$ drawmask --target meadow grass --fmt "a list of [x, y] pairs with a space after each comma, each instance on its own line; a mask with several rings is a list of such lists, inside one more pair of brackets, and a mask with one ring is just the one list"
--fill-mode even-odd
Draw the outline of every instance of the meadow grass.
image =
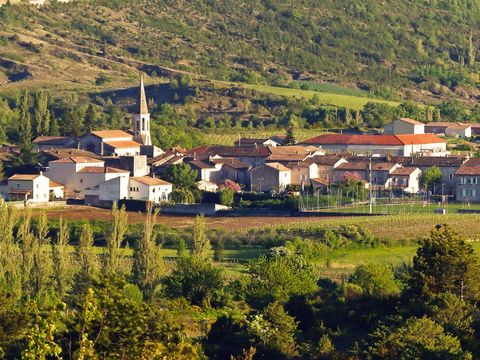
[[[241, 129], [227, 130], [202, 130], [202, 136], [209, 145], [222, 145], [233, 146], [235, 141], [236, 141], [240, 138], [267, 138], [276, 135], [284, 135], [286, 130], [278, 129], [253, 129], [239, 128]], [[297, 141], [302, 141], [319, 135], [325, 131], [318, 129], [295, 129], [294, 134]]]
[[219, 81], [215, 81], [216, 86], [223, 88], [237, 86], [235, 87], [250, 89], [260, 92], [274, 95], [298, 98], [310, 99], [315, 96], [322, 105], [329, 105], [348, 108], [352, 110], [361, 110], [369, 102], [375, 102], [384, 103], [393, 106], [399, 106], [399, 102], [370, 98], [361, 96], [357, 96], [319, 91], [308, 90], [287, 88], [277, 87], [266, 85], [255, 84], [237, 83]]

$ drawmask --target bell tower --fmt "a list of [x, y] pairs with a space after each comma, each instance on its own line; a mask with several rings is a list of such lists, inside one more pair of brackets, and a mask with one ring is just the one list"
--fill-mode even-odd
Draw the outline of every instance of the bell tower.
[[134, 140], [144, 145], [152, 145], [150, 133], [150, 114], [148, 111], [147, 101], [144, 86], [143, 75], [141, 75], [140, 79], [139, 96], [137, 106], [137, 112], [134, 116], [133, 122]]

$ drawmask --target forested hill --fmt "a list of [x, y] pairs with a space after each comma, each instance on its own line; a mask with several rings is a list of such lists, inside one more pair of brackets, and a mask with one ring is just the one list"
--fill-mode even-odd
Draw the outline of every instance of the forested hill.
[[266, 83], [282, 85], [296, 78], [318, 81], [336, 81], [348, 86], [362, 88], [382, 97], [412, 96], [426, 99], [430, 96], [452, 95], [451, 91], [464, 98], [475, 99], [480, 65], [480, 0], [358, 0], [225, 0], [221, 1], [203, 0], [96, 0], [52, 5], [41, 8], [14, 6], [0, 7], [0, 66], [0, 83], [16, 80], [71, 82], [77, 84], [90, 83], [101, 70], [123, 80], [145, 63], [201, 74], [213, 79]]

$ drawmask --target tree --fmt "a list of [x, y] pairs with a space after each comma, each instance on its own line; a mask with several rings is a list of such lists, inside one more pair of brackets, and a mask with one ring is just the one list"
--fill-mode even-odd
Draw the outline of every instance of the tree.
[[144, 227], [142, 237], [136, 241], [133, 255], [132, 278], [134, 283], [138, 285], [148, 300], [152, 298], [156, 287], [160, 284], [164, 269], [163, 263], [163, 259], [160, 252], [161, 248], [155, 242], [154, 229], [156, 222], [156, 217], [158, 213], [158, 209], [153, 210], [153, 206], [151, 202], [147, 205], [147, 216], [144, 222]]
[[18, 132], [20, 144], [20, 155], [15, 161], [20, 165], [32, 164], [35, 157], [33, 153], [32, 132], [32, 126], [31, 122], [29, 102], [30, 102], [30, 96], [28, 91], [22, 92], [17, 110], [19, 114], [18, 127]]
[[48, 109], [49, 95], [45, 91], [41, 91], [36, 94], [35, 99], [35, 107], [34, 111], [35, 125], [35, 132], [37, 136], [42, 135], [46, 135], [49, 133], [50, 121], [50, 113]]
[[52, 112], [50, 116], [49, 135], [52, 136], [60, 136], [60, 130], [57, 119], [55, 116], [56, 115]]
[[287, 126], [286, 131], [286, 136], [284, 144], [287, 145], [293, 145], [297, 142], [296, 141], [294, 134], [294, 130], [295, 126], [294, 121], [290, 120]]
[[20, 226], [17, 236], [20, 243], [21, 255], [22, 262], [21, 264], [22, 286], [22, 293], [25, 298], [31, 297], [33, 290], [33, 271], [35, 247], [35, 237], [31, 230], [31, 209], [27, 208], [23, 214], [23, 220]]
[[246, 291], [246, 299], [249, 304], [256, 308], [263, 308], [274, 301], [285, 303], [294, 295], [304, 295], [313, 291], [317, 288], [316, 283], [317, 279], [311, 264], [306, 261], [302, 256], [296, 255], [288, 255], [284, 256], [275, 256], [272, 258], [261, 257], [249, 265], [249, 272], [251, 276]]
[[426, 190], [429, 190], [436, 194], [436, 190], [440, 185], [441, 187], [442, 179], [442, 174], [440, 168], [436, 166], [435, 166], [427, 168], [423, 173], [422, 173], [420, 181], [421, 186]]
[[48, 219], [43, 211], [42, 211], [37, 221], [34, 247], [33, 252], [33, 264], [32, 268], [33, 282], [33, 292], [36, 296], [47, 291], [52, 273], [52, 263], [49, 251], [47, 247], [50, 243]]
[[203, 215], [197, 216], [194, 224], [193, 233], [192, 249], [191, 250], [192, 256], [201, 259], [205, 260], [209, 259], [209, 252], [211, 247], [210, 242], [207, 237], [206, 230], [206, 226], [205, 219]]
[[0, 181], [4, 179], [5, 175], [4, 170], [3, 163], [0, 159]]
[[67, 222], [60, 217], [56, 239], [52, 246], [52, 255], [54, 267], [54, 276], [57, 292], [60, 298], [63, 298], [67, 291], [70, 282], [69, 275], [69, 260], [68, 247], [70, 235], [69, 234], [69, 227]]
[[116, 203], [114, 203], [111, 210], [111, 216], [112, 218], [109, 225], [108, 233], [106, 237], [107, 247], [107, 252], [104, 267], [106, 273], [110, 275], [118, 274], [120, 267], [120, 249], [122, 245], [127, 227], [127, 222], [128, 218], [124, 205], [119, 210]]
[[249, 328], [251, 332], [258, 340], [257, 351], [256, 355], [260, 358], [275, 359], [289, 359], [297, 355], [295, 339], [295, 333], [297, 329], [297, 325], [294, 318], [288, 315], [284, 310], [281, 304], [274, 302], [266, 307], [263, 312], [253, 317], [249, 324]]
[[234, 202], [234, 194], [235, 194], [234, 190], [227, 188], [221, 188], [220, 193], [220, 202], [222, 205], [229, 206], [233, 206]]
[[97, 126], [98, 119], [98, 115], [95, 106], [91, 103], [90, 103], [87, 109], [85, 119], [85, 128], [88, 130], [94, 130]]
[[196, 181], [197, 175], [195, 171], [191, 169], [189, 165], [185, 163], [182, 163], [173, 165], [167, 169], [165, 176], [165, 180], [170, 182], [174, 185], [176, 189], [186, 190], [191, 191], [196, 190]]
[[440, 294], [449, 292], [462, 299], [473, 301], [479, 298], [480, 292], [480, 284], [478, 280], [480, 273], [480, 268], [478, 263], [478, 259], [472, 246], [446, 225], [444, 225], [431, 232], [429, 237], [423, 241], [414, 258], [409, 283], [410, 289], [418, 296], [428, 298]]
[[376, 340], [370, 349], [370, 353], [374, 358], [383, 359], [471, 359], [470, 354], [462, 351], [459, 340], [455, 337], [445, 333], [441, 325], [428, 318], [413, 318], [407, 319], [406, 323], [395, 328], [378, 328], [372, 335]]
[[363, 290], [363, 292], [371, 296], [382, 298], [400, 295], [400, 288], [394, 278], [394, 274], [390, 268], [384, 265], [377, 264], [358, 265], [351, 277], [350, 281], [355, 284], [360, 286]]
[[97, 275], [99, 268], [98, 260], [93, 247], [94, 243], [94, 235], [91, 227], [88, 223], [82, 224], [82, 226], [79, 238], [79, 243], [75, 250], [76, 257], [79, 267], [79, 269], [76, 275], [75, 283], [77, 288], [78, 293], [84, 293], [92, 281]]

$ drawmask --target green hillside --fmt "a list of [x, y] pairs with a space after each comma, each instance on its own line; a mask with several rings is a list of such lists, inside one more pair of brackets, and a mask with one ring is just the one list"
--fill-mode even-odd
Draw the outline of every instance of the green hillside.
[[30, 87], [52, 87], [60, 89], [94, 88], [98, 73], [107, 73], [111, 78], [108, 88], [129, 84], [136, 71], [140, 69], [154, 75], [166, 75], [183, 71], [219, 80], [286, 86], [299, 86], [294, 80], [327, 81], [363, 91], [368, 95], [394, 99], [406, 97], [421, 101], [434, 101], [446, 96], [454, 96], [475, 102], [478, 95], [477, 84], [479, 69], [477, 63], [479, 38], [480, 0], [437, 1], [377, 0], [350, 1], [346, 0], [281, 0], [219, 1], [197, 0], [189, 1], [143, 0], [103, 0], [99, 1], [81, 1], [64, 5], [57, 4], [38, 9], [33, 7], [7, 6], [0, 9], [0, 82], [7, 87], [9, 82], [24, 79]]

